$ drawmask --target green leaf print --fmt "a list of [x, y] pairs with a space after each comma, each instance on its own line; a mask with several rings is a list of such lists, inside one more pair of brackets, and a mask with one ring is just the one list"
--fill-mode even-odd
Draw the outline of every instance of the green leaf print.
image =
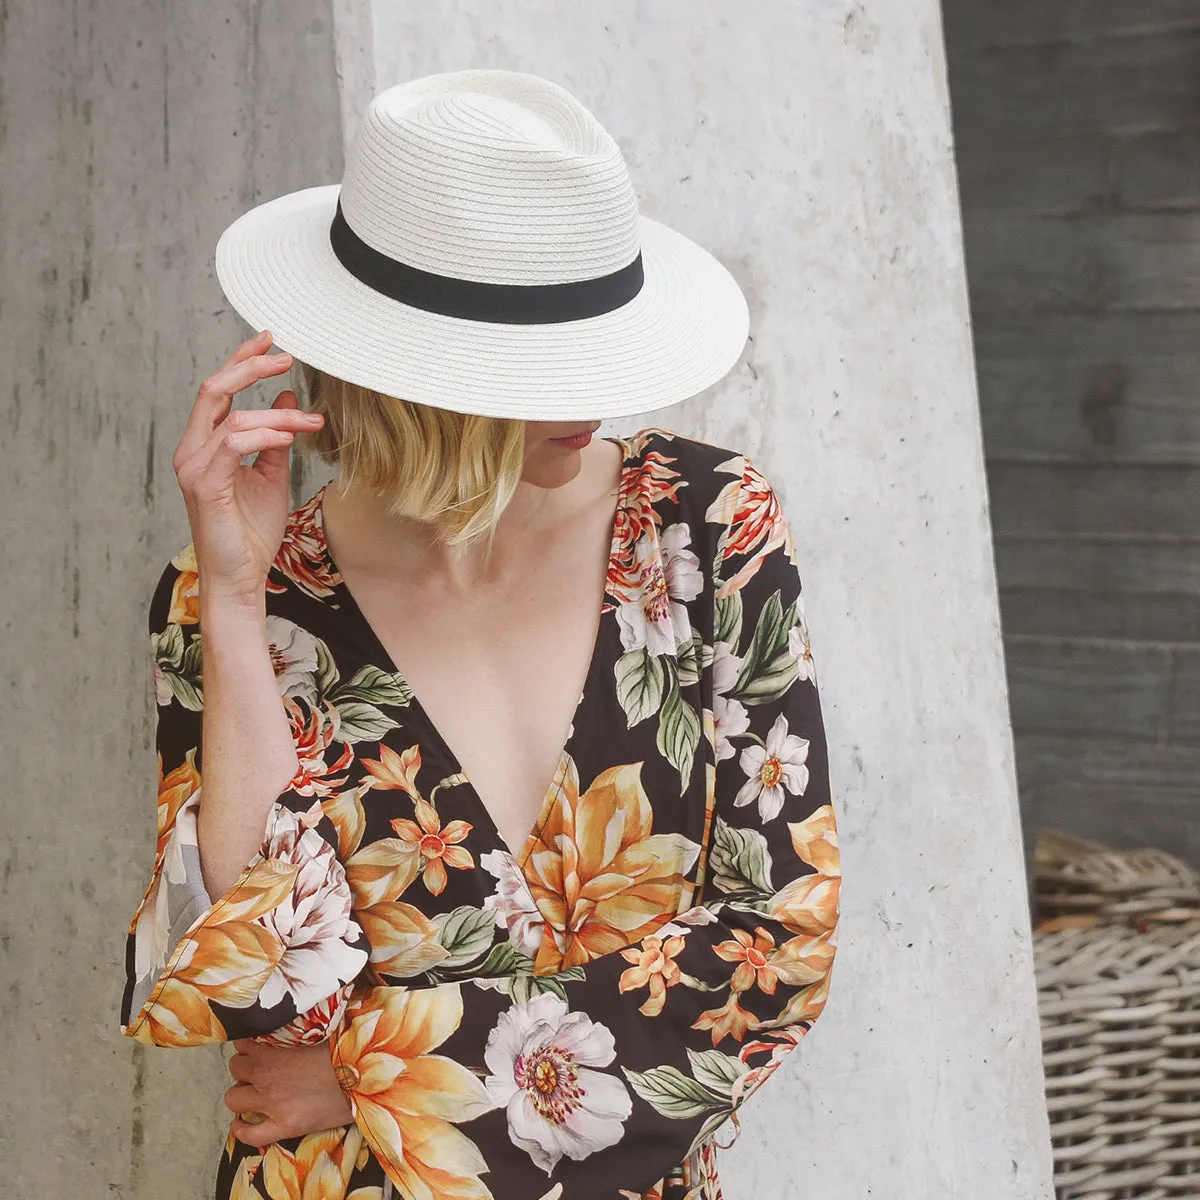
[[782, 697], [798, 676], [798, 663], [796, 657], [790, 651], [785, 650], [768, 663], [743, 687], [736, 692], [736, 698], [747, 705], [769, 703]]
[[399, 723], [387, 716], [374, 705], [363, 701], [351, 700], [336, 702], [339, 719], [338, 739], [347, 743], [354, 743], [362, 741], [380, 741], [388, 731], [398, 727]]
[[703, 658], [704, 646], [699, 632], [693, 632], [691, 639], [677, 648], [676, 671], [676, 678], [680, 687], [692, 686], [699, 681]]
[[656, 741], [660, 751], [681, 775], [681, 786], [685, 789], [693, 769], [696, 749], [700, 734], [700, 720], [695, 710], [682, 699], [678, 686], [673, 681], [661, 711]]
[[314, 681], [318, 696], [323, 697], [334, 687], [338, 680], [340, 674], [333, 656], [325, 640], [318, 637], [313, 638], [317, 659], [317, 667], [314, 673]]
[[500, 978], [532, 973], [533, 961], [527, 956], [521, 953], [512, 943], [506, 941], [495, 944], [484, 962], [471, 971], [472, 977], [481, 978]]
[[563, 983], [568, 981], [585, 979], [582, 967], [573, 967], [552, 975], [521, 975], [513, 979], [510, 994], [515, 1002], [523, 1003], [546, 992], [552, 992], [565, 1002], [568, 998]]
[[184, 708], [193, 711], [201, 711], [203, 704], [200, 641], [199, 634], [186, 641], [181, 624], [171, 623], [161, 633], [151, 635], [152, 648], [155, 660], [174, 696]]
[[341, 700], [358, 700], [374, 706], [407, 707], [412, 701], [412, 691], [401, 676], [387, 672], [373, 665], [366, 665], [356, 672], [353, 678], [337, 689], [330, 698], [341, 707]]
[[732, 1107], [725, 1107], [711, 1114], [697, 1132], [690, 1145], [688, 1153], [689, 1156], [708, 1140], [729, 1120], [733, 1111]]
[[748, 1072], [749, 1067], [737, 1058], [715, 1050], [696, 1051], [687, 1047], [687, 1054], [696, 1080], [728, 1102], [731, 1102], [732, 1088], [737, 1079]]
[[627, 726], [631, 728], [657, 711], [662, 701], [664, 685], [664, 671], [659, 659], [645, 648], [628, 650], [616, 661], [615, 674], [618, 698], [627, 718]]
[[158, 666], [179, 671], [184, 651], [184, 640], [182, 628], [178, 623], [171, 623], [160, 633], [151, 634], [152, 651]]
[[180, 674], [189, 680], [194, 680], [198, 691], [202, 689], [202, 635], [198, 634], [189, 640], [183, 651], [179, 668]]
[[755, 891], [760, 897], [774, 894], [770, 879], [772, 864], [764, 835], [759, 830], [734, 828], [717, 816], [714, 826], [710, 863], [714, 885], [725, 893]]
[[640, 1072], [621, 1067], [636, 1094], [664, 1116], [680, 1119], [689, 1119], [714, 1110], [728, 1110], [728, 1099], [715, 1096], [711, 1091], [672, 1066], [664, 1065]]
[[714, 641], [725, 642], [735, 648], [741, 639], [743, 606], [740, 592], [734, 592], [715, 600], [715, 622]]
[[740, 672], [730, 696], [748, 705], [767, 703], [779, 699], [797, 676], [797, 661], [788, 647], [788, 632], [796, 623], [796, 608], [794, 602], [784, 611], [778, 590], [763, 605]]
[[435, 915], [433, 919], [438, 928], [438, 943], [448, 951], [448, 956], [438, 964], [441, 968], [462, 966], [483, 954], [492, 944], [496, 928], [494, 914], [488, 911], [467, 906], [459, 906], [449, 912]]

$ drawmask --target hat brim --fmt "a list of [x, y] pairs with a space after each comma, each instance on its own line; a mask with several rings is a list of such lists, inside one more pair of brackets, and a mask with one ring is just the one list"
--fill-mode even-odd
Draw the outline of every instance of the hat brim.
[[685, 236], [649, 218], [639, 217], [645, 281], [636, 297], [620, 308], [593, 318], [550, 324], [502, 324], [434, 314], [386, 297], [348, 273], [331, 249], [329, 233], [341, 184], [300, 189], [254, 207], [224, 229], [214, 257], [218, 281], [233, 308], [255, 329], [271, 329], [276, 346], [324, 372], [385, 394], [465, 413], [535, 420], [589, 420], [636, 414], [671, 405], [699, 393], [726, 375], [739, 359], [749, 330], [746, 300], [732, 275], [715, 257]]

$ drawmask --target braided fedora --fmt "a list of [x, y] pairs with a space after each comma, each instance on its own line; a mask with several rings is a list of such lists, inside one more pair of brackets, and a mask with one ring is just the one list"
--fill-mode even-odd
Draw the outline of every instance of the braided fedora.
[[748, 332], [747, 302], [732, 275], [710, 253], [669, 227], [642, 216], [620, 148], [589, 111], [559, 85], [531, 74], [500, 70], [468, 70], [435, 74], [389, 88], [374, 97], [348, 150], [342, 182], [290, 192], [252, 208], [223, 230], [215, 249], [216, 276], [232, 307], [256, 329], [270, 328], [277, 346], [321, 370], [381, 393], [465, 413], [536, 420], [600, 419], [654, 410], [695, 395], [727, 374], [741, 355]]

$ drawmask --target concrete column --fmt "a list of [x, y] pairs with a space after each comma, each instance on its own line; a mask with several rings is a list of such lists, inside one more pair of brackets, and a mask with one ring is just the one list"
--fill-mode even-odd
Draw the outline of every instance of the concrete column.
[[[842, 944], [828, 1009], [791, 1061], [744, 1110], [744, 1133], [724, 1158], [728, 1200], [813, 1194], [846, 1200], [948, 1197], [1029, 1200], [1053, 1195], [1029, 922], [975, 383], [939, 8], [935, 0], [822, 0], [809, 6], [770, 0], [739, 8], [706, 0], [615, 0], [591, 7], [533, 0], [415, 6], [390, 0], [338, 0], [336, 20], [351, 120], [375, 91], [418, 75], [471, 66], [528, 70], [561, 82], [591, 108], [623, 147], [645, 211], [712, 249], [734, 272], [750, 300], [753, 339], [739, 367], [715, 390], [680, 407], [609, 425], [611, 433], [657, 424], [751, 453], [780, 489], [797, 538], [835, 769], [845, 881]], [[375, 80], [361, 67], [371, 39]]]
[[[117, 1031], [126, 925], [147, 881], [154, 855], [155, 759], [151, 738], [154, 699], [146, 619], [150, 592], [169, 556], [187, 542], [189, 525], [170, 461], [200, 383], [250, 331], [225, 304], [211, 265], [220, 230], [245, 208], [287, 190], [340, 178], [342, 163], [331, 15], [325, 0], [220, 0], [212, 4], [142, 0], [19, 0], [0, 11], [0, 347], [4, 510], [2, 722], [6, 755], [0, 806], [0, 1023], [5, 1032], [0, 1107], [0, 1176], [12, 1196], [134, 1200], [202, 1200], [210, 1196], [228, 1115], [221, 1098], [230, 1081], [218, 1048], [171, 1051], [136, 1046]], [[240, 396], [238, 405], [267, 406], [276, 392]]]

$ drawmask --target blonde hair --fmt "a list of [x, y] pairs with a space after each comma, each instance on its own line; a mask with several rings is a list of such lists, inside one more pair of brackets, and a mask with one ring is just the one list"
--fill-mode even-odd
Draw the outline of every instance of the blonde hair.
[[481, 538], [490, 545], [498, 521], [515, 490], [522, 470], [525, 448], [525, 426], [521, 420], [463, 414], [387, 395], [348, 382], [296, 360], [300, 404], [325, 416], [320, 430], [296, 432], [293, 442], [297, 449], [337, 468], [342, 487], [360, 486], [387, 500], [389, 513], [431, 523], [437, 536], [450, 546], [462, 549]]

